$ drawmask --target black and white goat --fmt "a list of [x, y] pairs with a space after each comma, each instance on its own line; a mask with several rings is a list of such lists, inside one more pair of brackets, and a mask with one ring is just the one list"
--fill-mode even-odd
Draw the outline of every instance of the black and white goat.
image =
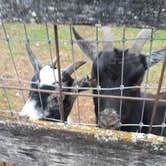
[[[60, 120], [61, 116], [60, 107], [60, 97], [58, 94], [52, 93], [39, 92], [35, 91], [31, 91], [30, 90], [28, 99], [22, 109], [19, 115], [22, 117], [30, 119], [36, 119], [53, 118], [57, 120]], [[33, 76], [31, 81], [30, 88], [34, 89], [49, 90], [57, 90], [59, 86], [58, 71], [55, 67], [56, 63], [56, 59], [52, 60], [54, 61], [48, 65], [45, 65], [41, 63], [33, 53], [28, 43], [26, 46], [26, 52], [35, 72]], [[75, 87], [76, 85], [79, 87], [89, 86], [88, 83], [88, 77], [83, 78], [78, 81], [74, 80], [71, 76], [71, 74], [85, 63], [84, 61], [79, 61], [75, 63], [62, 70], [61, 71], [62, 87]], [[77, 96], [73, 96], [65, 95], [63, 93], [63, 97], [64, 117], [65, 122], [72, 108], [74, 102]], [[73, 88], [66, 88], [68, 89], [63, 89], [63, 92], [72, 92], [77, 91]]]
[[[145, 73], [147, 69], [154, 65], [164, 58], [166, 53], [166, 49], [155, 51], [150, 54], [145, 56], [140, 53], [143, 46], [148, 37], [150, 40], [151, 30], [149, 29], [144, 29], [140, 31], [132, 45], [131, 48], [124, 50], [113, 48], [112, 43], [105, 43], [103, 51], [98, 51], [90, 42], [86, 41], [73, 29], [73, 32], [79, 46], [86, 55], [91, 59], [93, 64], [91, 74], [92, 80], [92, 84], [95, 88], [99, 86], [102, 88], [107, 88], [107, 90], [99, 90], [99, 92], [96, 90], [93, 91], [94, 94], [109, 95], [121, 96], [121, 92], [120, 88], [121, 84], [125, 87], [135, 86], [141, 84]], [[130, 131], [135, 131], [140, 130], [138, 126], [140, 122], [149, 126], [153, 108], [153, 102], [145, 102], [144, 112], [142, 112], [143, 101], [124, 99], [120, 108], [120, 99], [110, 98], [100, 98], [94, 97], [94, 104], [95, 108], [96, 120], [100, 127], [118, 129], [122, 124], [133, 124], [128, 126], [124, 126], [122, 125], [121, 130]], [[166, 109], [166, 103], [159, 103], [157, 109], [157, 113], [154, 120], [154, 125], [161, 125], [165, 121], [164, 117]], [[134, 97], [139, 97], [143, 96], [140, 88], [129, 88], [127, 89], [123, 88], [123, 96]], [[111, 37], [110, 28], [105, 27], [103, 32], [106, 37], [111, 41]], [[161, 128], [156, 127], [151, 131], [155, 134], [160, 134]], [[143, 126], [142, 132], [147, 132], [148, 128]], [[166, 99], [166, 92], [159, 97]], [[154, 98], [154, 95], [150, 94], [147, 94], [147, 97]], [[108, 88], [116, 88], [113, 90], [108, 90]], [[166, 130], [165, 128], [163, 135], [166, 135]], [[123, 75], [123, 81], [121, 76]], [[143, 119], [141, 119], [143, 113]]]

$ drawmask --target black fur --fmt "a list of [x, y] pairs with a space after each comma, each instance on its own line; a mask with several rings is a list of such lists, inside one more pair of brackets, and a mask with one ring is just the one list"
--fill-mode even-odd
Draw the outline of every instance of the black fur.
[[[96, 88], [98, 80], [101, 88], [112, 88], [121, 86], [122, 63], [122, 58], [123, 52], [117, 49], [113, 49], [115, 50], [111, 52], [100, 52], [97, 58], [93, 61], [92, 72], [92, 85]], [[140, 85], [143, 79], [147, 66], [145, 56], [141, 55], [137, 56], [130, 54], [127, 49], [124, 53], [124, 61], [123, 80], [123, 84], [126, 88], [126, 86], [131, 86]], [[143, 102], [144, 101], [129, 100], [125, 99], [122, 103], [122, 111], [121, 122], [124, 124], [140, 124]], [[115, 110], [119, 116], [120, 104], [120, 100], [111, 98], [96, 98], [95, 96], [94, 100], [96, 120], [97, 122], [99, 119], [98, 115], [103, 111], [108, 108], [111, 110]], [[162, 124], [166, 108], [166, 104], [159, 103], [156, 116], [153, 124]], [[153, 102], [145, 102], [145, 109], [143, 121], [144, 124], [149, 124], [153, 108]], [[140, 89], [127, 89], [123, 90], [123, 96], [140, 97], [143, 95]], [[120, 96], [121, 90], [101, 90], [99, 93], [104, 95], [113, 95]], [[121, 127], [121, 130], [128, 131], [139, 131], [140, 127], [132, 127], [128, 126], [126, 127]], [[160, 135], [161, 128], [153, 128], [152, 133]], [[149, 129], [144, 127], [141, 132], [147, 133]], [[166, 99], [166, 94], [162, 94], [160, 97]], [[149, 93], [147, 97], [154, 98], [154, 96]], [[95, 89], [92, 93], [97, 94], [98, 93]], [[165, 128], [164, 133], [166, 137], [166, 130]], [[99, 79], [98, 77], [99, 74]]]

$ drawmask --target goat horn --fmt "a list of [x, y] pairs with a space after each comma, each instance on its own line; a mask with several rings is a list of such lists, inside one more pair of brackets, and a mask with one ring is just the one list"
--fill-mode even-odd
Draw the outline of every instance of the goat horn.
[[32, 65], [35, 72], [39, 72], [43, 66], [42, 62], [38, 59], [37, 58], [32, 51], [30, 47], [29, 43], [26, 44], [26, 49], [27, 55]]
[[96, 48], [93, 46], [92, 45], [90, 42], [86, 41], [78, 34], [74, 28], [72, 28], [74, 36], [79, 46], [84, 53], [85, 53], [87, 57], [91, 59], [92, 61], [95, 60], [98, 52], [97, 48]]
[[143, 47], [146, 41], [150, 38], [152, 31], [152, 29], [142, 29], [138, 34], [132, 44], [131, 49], [130, 47], [129, 52], [135, 54], [137, 56], [140, 54], [141, 50]]
[[87, 62], [83, 61], [79, 61], [77, 62], [76, 62], [70, 65], [63, 70], [70, 75], [76, 70]]
[[102, 27], [103, 33], [103, 50], [109, 51], [113, 51], [113, 47], [112, 40], [113, 42], [112, 37], [111, 30], [109, 26], [104, 26]]
[[55, 56], [52, 61], [50, 63], [50, 67], [54, 69], [56, 68], [57, 58]]
[[164, 58], [166, 55], [166, 48], [160, 50], [154, 51], [150, 54], [147, 54], [146, 59], [147, 66], [150, 67], [154, 65], [163, 59], [164, 59]]

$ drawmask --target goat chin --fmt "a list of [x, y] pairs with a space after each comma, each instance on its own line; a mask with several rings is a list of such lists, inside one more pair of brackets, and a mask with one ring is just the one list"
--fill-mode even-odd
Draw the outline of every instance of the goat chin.
[[26, 119], [35, 120], [41, 119], [43, 118], [43, 114], [39, 109], [38, 111], [35, 107], [36, 104], [34, 100], [31, 100], [29, 98], [23, 107], [20, 113], [19, 112], [19, 116]]
[[[35, 100], [28, 99], [24, 106], [23, 107], [20, 113], [19, 114], [20, 117], [24, 119], [35, 120], [43, 119], [43, 118], [48, 116], [49, 114], [49, 113], [45, 111], [43, 114], [43, 111], [39, 110], [36, 110], [38, 109], [34, 106], [36, 105]], [[68, 116], [67, 118], [67, 122], [68, 124], [72, 124], [73, 122], [73, 120], [71, 116]]]

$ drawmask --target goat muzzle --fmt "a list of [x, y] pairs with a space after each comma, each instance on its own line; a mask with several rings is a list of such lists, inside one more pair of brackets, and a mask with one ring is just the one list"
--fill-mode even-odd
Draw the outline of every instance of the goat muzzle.
[[105, 110], [100, 113], [98, 123], [99, 123], [99, 127], [103, 128], [112, 129], [118, 129], [120, 126], [120, 120], [119, 116], [114, 109], [106, 108]]

